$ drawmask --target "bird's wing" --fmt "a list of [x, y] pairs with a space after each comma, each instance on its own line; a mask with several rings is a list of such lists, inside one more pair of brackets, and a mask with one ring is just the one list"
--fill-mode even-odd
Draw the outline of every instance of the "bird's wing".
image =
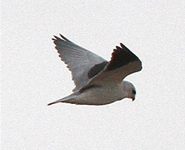
[[98, 74], [92, 78], [86, 86], [86, 87], [98, 84], [105, 84], [113, 82], [122, 82], [123, 79], [130, 74], [141, 70], [142, 69], [142, 65], [141, 62], [138, 57], [134, 54], [126, 47], [121, 43], [121, 47], [116, 46], [116, 50], [115, 48], [112, 54], [112, 57], [110, 61], [102, 71]]
[[102, 71], [108, 62], [106, 60], [99, 56], [77, 45], [70, 41], [66, 38], [60, 34], [61, 38], [54, 36], [53, 40], [56, 48], [63, 62], [64, 61], [67, 65], [67, 66], [72, 73], [72, 79], [73, 79], [76, 86], [74, 90], [73, 88], [73, 91], [76, 91], [80, 89], [85, 85], [87, 84], [89, 80], [101, 71]]

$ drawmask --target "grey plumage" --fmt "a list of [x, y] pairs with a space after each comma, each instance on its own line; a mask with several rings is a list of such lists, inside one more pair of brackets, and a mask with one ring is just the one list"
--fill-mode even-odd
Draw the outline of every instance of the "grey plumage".
[[66, 97], [51, 103], [47, 105], [49, 105], [60, 102], [74, 103], [76, 104], [99, 105], [111, 103], [117, 100], [122, 99], [126, 97], [130, 98], [135, 99], [135, 87], [130, 83], [126, 81], [122, 81], [126, 76], [130, 74], [141, 70], [142, 68], [141, 62], [138, 57], [134, 54], [126, 47], [121, 43], [119, 48], [117, 45], [112, 54], [112, 58], [109, 62], [97, 55], [77, 45], [70, 41], [66, 38], [60, 34], [61, 38], [54, 36], [56, 38], [53, 38], [55, 46], [61, 58], [67, 65], [67, 66], [72, 73], [72, 78], [74, 81], [76, 86], [72, 94]]

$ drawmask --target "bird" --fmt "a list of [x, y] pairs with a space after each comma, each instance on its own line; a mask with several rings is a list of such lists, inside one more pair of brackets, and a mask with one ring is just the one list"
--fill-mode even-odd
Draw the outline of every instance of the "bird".
[[74, 82], [76, 87], [72, 90], [73, 93], [65, 97], [55, 101], [48, 104], [49, 105], [55, 104], [60, 102], [64, 103], [68, 103], [80, 105], [104, 105], [112, 103], [121, 100], [125, 98], [129, 98], [135, 101], [136, 89], [133, 84], [128, 81], [123, 80], [125, 77], [133, 73], [140, 71], [142, 68], [142, 63], [139, 58], [126, 47], [122, 43], [113, 50], [111, 58], [109, 62], [103, 58], [83, 48], [72, 42], [65, 37], [59, 33], [60, 37], [55, 36], [52, 39], [55, 45], [55, 47], [58, 52], [59, 56], [63, 62], [67, 65], [67, 68], [71, 71], [72, 75], [72, 79]]

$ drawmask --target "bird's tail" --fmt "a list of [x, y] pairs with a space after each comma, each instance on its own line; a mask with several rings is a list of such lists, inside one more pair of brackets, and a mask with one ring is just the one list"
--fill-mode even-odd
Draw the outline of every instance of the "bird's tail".
[[69, 102], [74, 100], [76, 96], [73, 94], [70, 95], [65, 97], [61, 99], [55, 101], [48, 104], [48, 106], [54, 104], [61, 102]]

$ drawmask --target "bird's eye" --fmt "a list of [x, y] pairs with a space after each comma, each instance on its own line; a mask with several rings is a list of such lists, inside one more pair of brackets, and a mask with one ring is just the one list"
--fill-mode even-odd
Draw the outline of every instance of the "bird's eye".
[[136, 91], [134, 90], [131, 92], [134, 94], [136, 94]]

